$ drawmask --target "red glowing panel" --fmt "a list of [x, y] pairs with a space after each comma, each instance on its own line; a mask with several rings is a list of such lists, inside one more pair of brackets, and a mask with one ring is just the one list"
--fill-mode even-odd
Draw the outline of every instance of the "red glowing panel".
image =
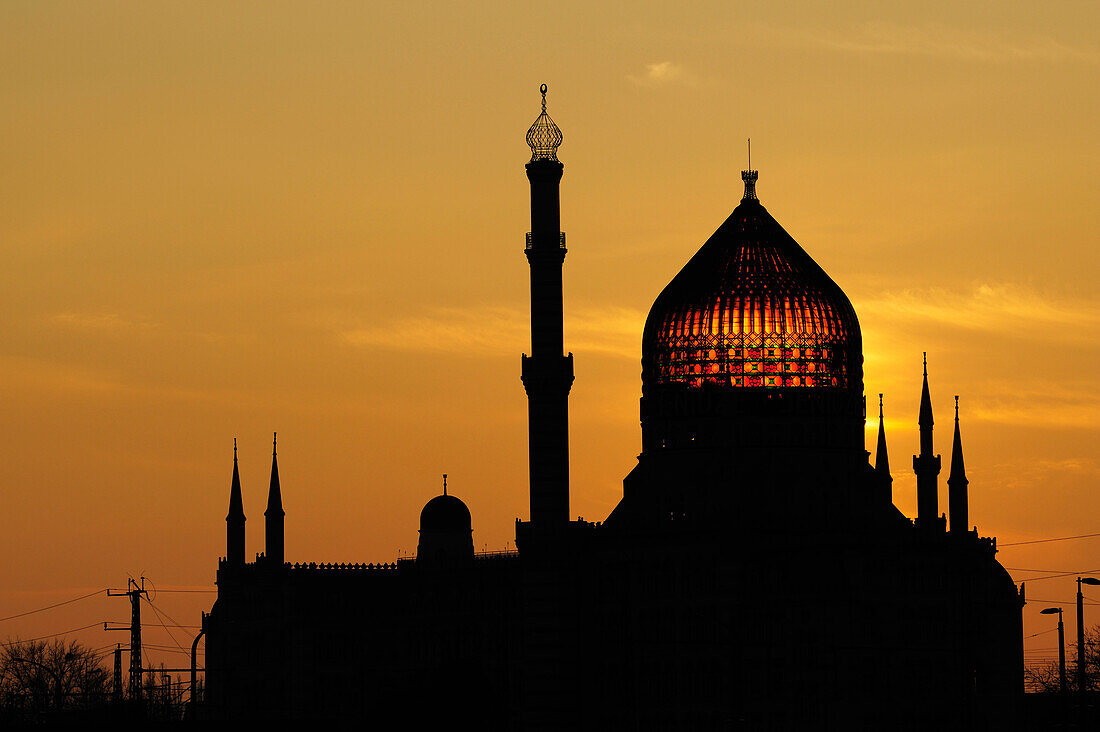
[[787, 296], [780, 300], [764, 297], [725, 297], [701, 307], [673, 309], [659, 323], [648, 356], [651, 383], [684, 383], [691, 387], [701, 387], [704, 383], [741, 387], [779, 388], [844, 387], [848, 382], [849, 330], [843, 320], [829, 306], [813, 299]]

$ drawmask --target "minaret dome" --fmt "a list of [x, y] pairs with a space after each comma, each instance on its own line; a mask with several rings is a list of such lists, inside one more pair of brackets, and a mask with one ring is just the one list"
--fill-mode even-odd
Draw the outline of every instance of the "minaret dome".
[[563, 140], [562, 133], [547, 112], [546, 94], [547, 90], [546, 84], [542, 84], [540, 90], [542, 97], [542, 111], [528, 130], [526, 140], [532, 151], [531, 161], [545, 160], [558, 161], [556, 153]]

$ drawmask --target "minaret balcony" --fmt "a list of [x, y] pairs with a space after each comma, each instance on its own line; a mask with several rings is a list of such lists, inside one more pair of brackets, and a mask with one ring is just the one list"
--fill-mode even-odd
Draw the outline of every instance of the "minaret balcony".
[[[533, 232], [527, 232], [526, 235], [525, 252], [529, 252], [534, 250], [534, 237]], [[566, 237], [565, 232], [559, 232], [559, 242], [558, 249], [564, 252], [566, 249]]]

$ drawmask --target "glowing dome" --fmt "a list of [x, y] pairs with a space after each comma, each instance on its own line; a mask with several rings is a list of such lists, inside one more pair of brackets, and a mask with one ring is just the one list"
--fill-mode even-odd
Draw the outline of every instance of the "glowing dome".
[[755, 193], [756, 171], [744, 171], [746, 193], [739, 206], [698, 251], [656, 299], [647, 319], [642, 343], [643, 393], [671, 384], [698, 390], [708, 385], [736, 390], [796, 389], [800, 391], [821, 389], [862, 391], [862, 355], [861, 334], [855, 313], [846, 295], [757, 201]]

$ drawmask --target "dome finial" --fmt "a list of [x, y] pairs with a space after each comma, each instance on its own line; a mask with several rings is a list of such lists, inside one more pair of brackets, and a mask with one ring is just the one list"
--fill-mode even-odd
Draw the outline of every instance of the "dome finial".
[[447, 496], [447, 474], [443, 474], [443, 495]]
[[751, 162], [751, 138], [747, 138], [748, 154], [748, 169], [742, 171], [742, 179], [745, 184], [745, 190], [743, 195], [742, 202], [758, 200], [755, 189], [755, 185], [758, 178], [758, 171], [752, 169]]
[[542, 96], [542, 111], [527, 132], [526, 141], [532, 151], [531, 162], [546, 160], [557, 162], [556, 152], [563, 139], [562, 133], [547, 113], [546, 102], [547, 84], [541, 84], [540, 89]]

